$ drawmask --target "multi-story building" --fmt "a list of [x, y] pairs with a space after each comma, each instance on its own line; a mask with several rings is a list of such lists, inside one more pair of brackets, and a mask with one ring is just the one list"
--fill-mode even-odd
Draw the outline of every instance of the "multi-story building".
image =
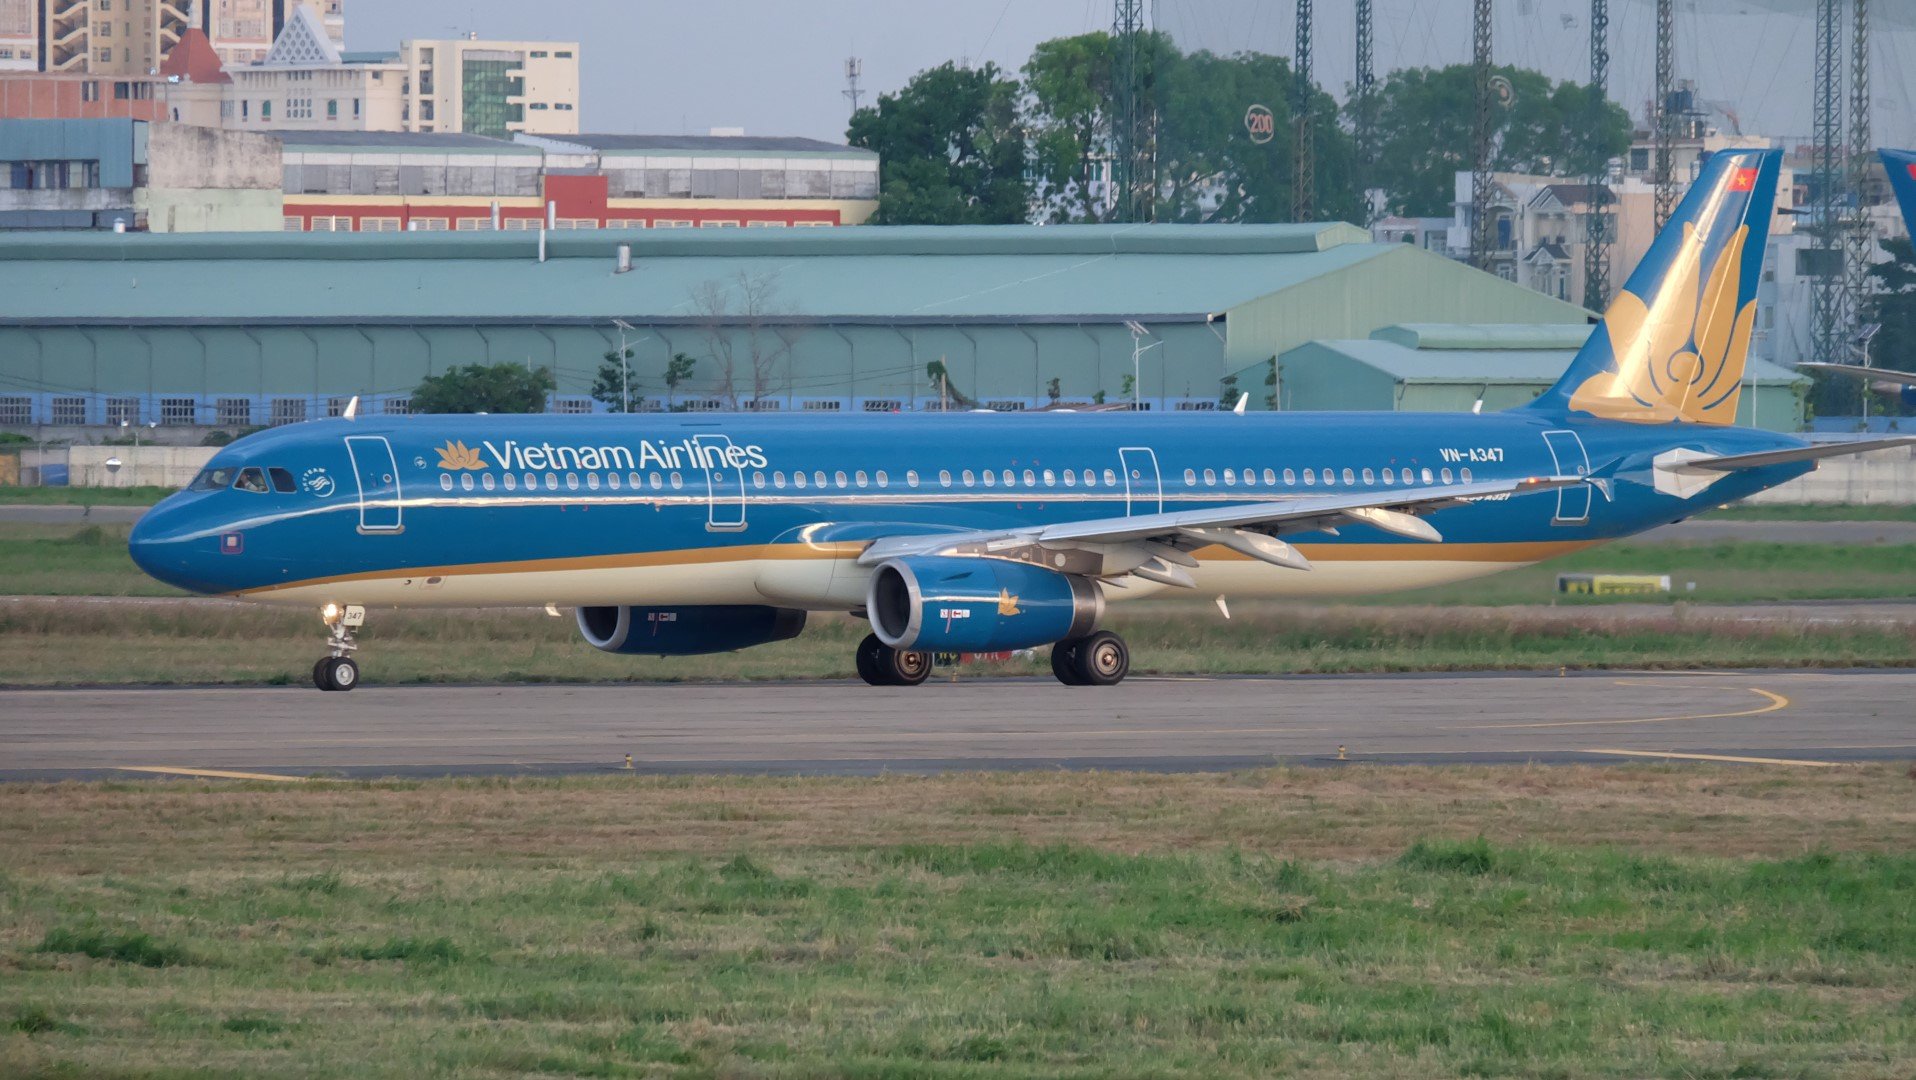
[[39, 25], [42, 0], [0, 0], [0, 72], [39, 70]]
[[262, 61], [226, 71], [232, 80], [222, 108], [221, 125], [242, 130], [291, 131], [395, 131], [403, 126], [405, 67], [380, 54], [342, 54], [332, 41], [312, 6], [295, 7], [292, 16]]
[[629, 228], [822, 226], [863, 223], [876, 210], [878, 157], [870, 151], [808, 139], [729, 136], [575, 136], [564, 139], [528, 136], [509, 142], [465, 133], [281, 132], [284, 148], [284, 227], [289, 231], [378, 232]]
[[398, 57], [406, 72], [403, 129], [418, 132], [460, 132], [506, 139], [519, 132], [538, 134], [576, 134], [579, 130], [579, 48], [578, 43], [480, 40], [474, 35], [459, 39], [404, 41]]
[[202, 14], [202, 24], [223, 63], [232, 66], [256, 63], [264, 59], [300, 7], [311, 9], [318, 18], [326, 36], [336, 49], [344, 49], [343, 0], [198, 0]]

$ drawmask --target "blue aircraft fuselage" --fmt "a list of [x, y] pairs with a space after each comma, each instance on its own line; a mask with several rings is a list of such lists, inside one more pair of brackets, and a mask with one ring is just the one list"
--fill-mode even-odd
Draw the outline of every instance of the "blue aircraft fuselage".
[[[1299, 571], [1204, 548], [1193, 576], [1206, 594], [1283, 597], [1358, 595], [1452, 582], [1519, 566], [1639, 532], [1781, 483], [1814, 467], [1801, 462], [1726, 473], [1706, 484], [1673, 491], [1652, 463], [1673, 451], [1728, 456], [1804, 445], [1793, 437], [1735, 427], [1575, 420], [1521, 410], [1487, 415], [1367, 413], [1149, 415], [1132, 413], [915, 414], [842, 417], [692, 414], [366, 417], [305, 423], [249, 436], [220, 451], [194, 488], [169, 497], [139, 522], [130, 539], [134, 560], [152, 576], [196, 592], [299, 605], [758, 604], [841, 611], [862, 605], [870, 572], [855, 561], [868, 542], [881, 537], [997, 528], [1534, 476], [1587, 475], [1593, 482], [1539, 494], [1487, 498], [1431, 514], [1441, 542], [1404, 538], [1365, 525], [1287, 536], [1315, 567]], [[1109, 593], [1114, 602], [1160, 593], [1162, 585], [1138, 581]]]

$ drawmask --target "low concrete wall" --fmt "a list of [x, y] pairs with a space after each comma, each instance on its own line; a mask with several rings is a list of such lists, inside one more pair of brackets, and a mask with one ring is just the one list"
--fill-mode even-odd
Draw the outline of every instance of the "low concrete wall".
[[[68, 484], [79, 487], [123, 487], [146, 486], [185, 487], [220, 449], [215, 447], [139, 447], [85, 446], [66, 449]], [[105, 463], [116, 457], [122, 464], [117, 470], [110, 470]]]
[[1789, 483], [1759, 494], [1745, 501], [1751, 503], [1850, 505], [1916, 505], [1916, 447], [1905, 447], [1854, 456], [1824, 460], [1816, 471]]

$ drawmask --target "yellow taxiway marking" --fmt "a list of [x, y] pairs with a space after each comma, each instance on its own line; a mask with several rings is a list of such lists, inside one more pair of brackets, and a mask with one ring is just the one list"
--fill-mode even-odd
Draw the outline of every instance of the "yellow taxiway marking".
[[[1764, 689], [1750, 687], [1742, 688], [1767, 700], [1767, 704], [1752, 709], [1730, 712], [1619, 719], [1512, 723], [1461, 726], [1449, 730], [1545, 729], [1602, 726], [1633, 725], [1754, 716], [1781, 710], [1790, 706], [1791, 702], [1787, 697]], [[1720, 687], [1715, 689], [1734, 690], [1738, 687]]]
[[1750, 764], [1783, 765], [1813, 767], [1838, 767], [1840, 762], [1743, 756], [1616, 749], [1600, 749], [1592, 748], [1579, 751], [1583, 753], [1634, 757], [1722, 762]]
[[307, 777], [240, 771], [158, 766], [118, 766], [118, 770], [136, 772], [204, 778], [255, 780], [298, 783], [307, 781]]

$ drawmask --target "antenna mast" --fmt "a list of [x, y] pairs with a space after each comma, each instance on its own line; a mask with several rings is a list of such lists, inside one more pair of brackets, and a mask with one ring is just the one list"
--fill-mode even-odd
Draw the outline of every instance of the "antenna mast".
[[1473, 32], [1473, 69], [1475, 88], [1475, 115], [1472, 152], [1473, 169], [1472, 184], [1471, 265], [1481, 269], [1489, 270], [1494, 236], [1491, 219], [1492, 91], [1491, 73], [1492, 51], [1492, 0], [1475, 0]]
[[1296, 40], [1293, 60], [1294, 88], [1292, 104], [1294, 168], [1293, 181], [1292, 219], [1297, 222], [1311, 222], [1315, 215], [1314, 133], [1311, 112], [1313, 85], [1312, 70], [1313, 0], [1296, 0], [1295, 21]]
[[1676, 186], [1673, 166], [1675, 117], [1671, 107], [1674, 93], [1674, 0], [1657, 0], [1655, 74], [1653, 183], [1654, 187], [1654, 225], [1657, 232], [1661, 232], [1671, 216], [1676, 200]]
[[1355, 9], [1356, 76], [1355, 85], [1355, 136], [1357, 159], [1358, 195], [1362, 203], [1367, 224], [1374, 215], [1369, 193], [1373, 184], [1376, 157], [1374, 49], [1373, 0], [1356, 0]]
[[1865, 195], [1874, 162], [1870, 100], [1869, 27], [1869, 0], [1854, 0], [1849, 128], [1849, 196], [1854, 200], [1847, 240], [1845, 299], [1851, 334], [1864, 323], [1873, 247], [1872, 229]]
[[1813, 256], [1812, 360], [1843, 363], [1842, 340], [1845, 321], [1841, 240], [1843, 228], [1838, 216], [1839, 156], [1843, 151], [1843, 128], [1841, 78], [1841, 0], [1818, 0], [1816, 23], [1812, 148], [1813, 154], [1811, 234], [1817, 246]]
[[841, 93], [850, 100], [851, 110], [854, 114], [860, 109], [860, 102], [863, 92], [860, 86], [860, 79], [862, 75], [862, 60], [857, 57], [849, 57], [844, 62], [844, 71], [847, 87]]
[[[1583, 305], [1590, 310], [1603, 311], [1609, 300], [1609, 279], [1612, 237], [1608, 204], [1611, 199], [1606, 171], [1599, 171], [1589, 179], [1585, 224], [1585, 253]], [[1608, 0], [1591, 0], [1589, 31], [1590, 47], [1590, 84], [1593, 118], [1599, 117], [1607, 101], [1608, 68], [1610, 56], [1608, 49]]]

